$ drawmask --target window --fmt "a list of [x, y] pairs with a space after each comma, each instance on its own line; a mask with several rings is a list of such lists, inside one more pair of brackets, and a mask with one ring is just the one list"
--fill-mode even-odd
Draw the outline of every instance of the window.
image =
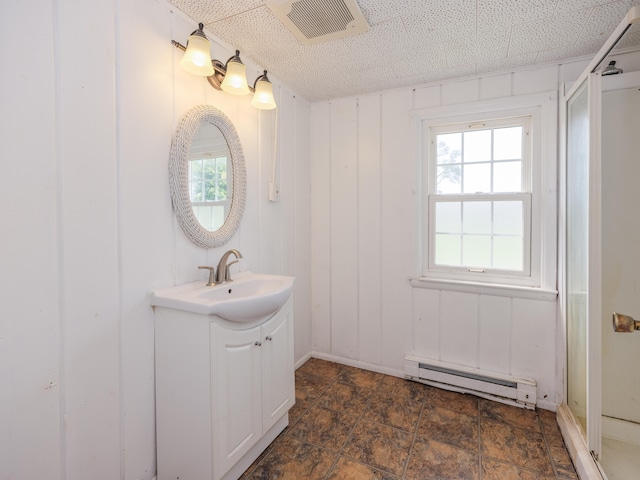
[[557, 95], [554, 91], [537, 94], [507, 97], [465, 104], [437, 107], [415, 111], [416, 133], [419, 137], [421, 167], [420, 250], [422, 272], [419, 277], [412, 277], [412, 285], [424, 288], [443, 288], [464, 291], [492, 291], [503, 288], [505, 294], [533, 298], [555, 298], [556, 289], [557, 215]]
[[429, 270], [436, 270], [515, 275], [530, 275], [529, 229], [531, 213], [530, 150], [530, 117], [518, 117], [471, 123], [429, 126], [429, 229]]

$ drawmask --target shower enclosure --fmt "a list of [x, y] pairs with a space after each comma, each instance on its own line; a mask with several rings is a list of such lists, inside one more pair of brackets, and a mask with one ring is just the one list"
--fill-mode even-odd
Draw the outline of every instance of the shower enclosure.
[[604, 478], [611, 480], [636, 478], [640, 469], [640, 332], [633, 333], [636, 324], [630, 316], [640, 317], [640, 204], [637, 193], [640, 187], [640, 72], [604, 76], [600, 73], [608, 55], [630, 29], [640, 28], [640, 7], [634, 7], [575, 84], [566, 93], [564, 114], [565, 128], [564, 195], [564, 223], [563, 308], [567, 337], [566, 403], [558, 409], [559, 423], [581, 478]]

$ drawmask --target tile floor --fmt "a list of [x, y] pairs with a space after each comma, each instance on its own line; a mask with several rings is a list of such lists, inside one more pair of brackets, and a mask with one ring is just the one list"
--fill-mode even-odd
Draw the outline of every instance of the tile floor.
[[296, 371], [296, 405], [290, 410], [290, 424], [243, 475], [241, 479], [417, 480], [430, 479], [527, 480], [578, 479], [557, 426], [554, 413], [542, 410], [534, 412], [385, 375], [316, 359], [311, 359]]

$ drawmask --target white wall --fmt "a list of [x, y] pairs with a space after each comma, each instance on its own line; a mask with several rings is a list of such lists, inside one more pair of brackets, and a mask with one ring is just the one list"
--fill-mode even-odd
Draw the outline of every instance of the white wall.
[[[312, 133], [312, 304], [313, 348], [316, 355], [393, 374], [402, 375], [404, 354], [412, 352], [436, 360], [534, 379], [538, 382], [538, 406], [552, 410], [561, 402], [564, 365], [562, 331], [557, 302], [437, 289], [411, 288], [409, 275], [419, 275], [416, 195], [419, 187], [411, 119], [412, 110], [467, 104], [476, 101], [558, 90], [565, 82], [576, 80], [588, 61], [584, 60], [464, 80], [385, 92], [313, 104], [311, 113]], [[631, 70], [640, 60], [638, 55], [625, 54], [617, 60]], [[556, 225], [557, 217], [544, 219]]]
[[[170, 44], [172, 38], [184, 43], [195, 26], [161, 0], [80, 2], [36, 0], [31, 2], [3, 1], [0, 7], [0, 55], [6, 67], [0, 90], [2, 162], [0, 198], [3, 204], [0, 271], [0, 479], [151, 479], [155, 474], [154, 347], [153, 311], [149, 305], [149, 293], [154, 289], [206, 278], [197, 265], [215, 265], [226, 248], [237, 248], [244, 254], [240, 269], [296, 276], [296, 360], [310, 352], [310, 194], [309, 141], [310, 105], [274, 81], [279, 110], [279, 146], [277, 175], [282, 191], [278, 203], [267, 201], [267, 185], [271, 174], [274, 112], [259, 112], [250, 106], [248, 97], [238, 99], [213, 90], [204, 79], [188, 75], [177, 66], [182, 53]], [[184, 113], [193, 106], [206, 103], [218, 107], [232, 119], [241, 138], [247, 165], [247, 205], [239, 231], [224, 248], [205, 250], [189, 242], [174, 219], [168, 189], [168, 153], [175, 126]], [[227, 58], [231, 52], [213, 43], [214, 57]], [[260, 69], [247, 61], [251, 79]]]

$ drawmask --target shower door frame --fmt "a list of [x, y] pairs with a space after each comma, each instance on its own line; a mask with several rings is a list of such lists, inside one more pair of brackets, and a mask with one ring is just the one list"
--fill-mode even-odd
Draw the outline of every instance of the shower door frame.
[[[561, 307], [562, 311], [565, 343], [564, 374], [564, 403], [558, 407], [557, 415], [560, 428], [580, 478], [601, 479], [602, 475], [597, 459], [601, 450], [601, 423], [600, 419], [602, 407], [601, 398], [601, 276], [601, 181], [601, 75], [597, 72], [586, 71], [564, 95], [560, 118], [563, 131], [561, 149], [561, 220], [563, 227], [567, 225], [567, 139], [568, 104], [575, 94], [579, 94], [586, 83], [588, 106], [588, 190], [587, 277], [587, 300], [586, 319], [587, 323], [586, 368], [587, 372], [586, 399], [586, 436], [581, 435], [583, 429], [566, 403], [568, 397], [567, 360], [567, 303], [566, 266], [567, 256], [565, 252], [561, 267]], [[561, 227], [561, 251], [566, 252], [567, 238], [565, 229]]]
[[[561, 139], [560, 195], [561, 227], [567, 227], [566, 187], [567, 173], [567, 136], [568, 102], [587, 81], [589, 128], [589, 166], [588, 255], [587, 360], [587, 426], [586, 439], [580, 432], [580, 427], [567, 404], [567, 356], [566, 253], [560, 258], [560, 288], [563, 294], [559, 296], [563, 321], [564, 361], [564, 402], [557, 409], [557, 420], [577, 471], [582, 479], [598, 479], [607, 477], [598, 461], [602, 448], [601, 426], [602, 400], [601, 394], [602, 348], [601, 316], [602, 294], [602, 241], [601, 236], [602, 220], [601, 155], [602, 138], [601, 131], [602, 114], [601, 109], [602, 89], [600, 73], [596, 71], [633, 23], [640, 21], [640, 6], [633, 6], [579, 77], [565, 93], [560, 111]], [[566, 252], [566, 233], [564, 228], [560, 228], [560, 251]]]

